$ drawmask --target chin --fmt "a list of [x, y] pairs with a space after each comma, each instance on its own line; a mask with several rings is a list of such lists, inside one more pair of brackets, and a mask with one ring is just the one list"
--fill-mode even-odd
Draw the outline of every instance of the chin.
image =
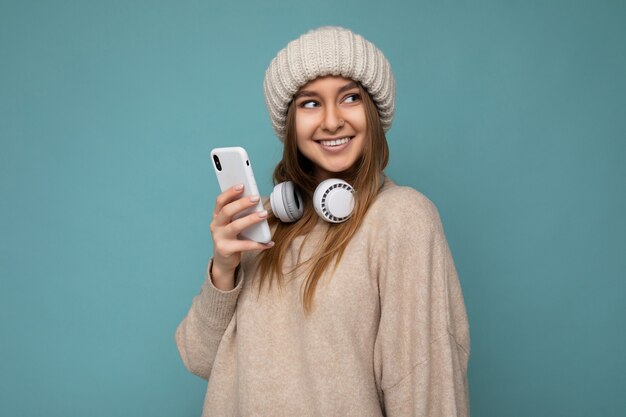
[[327, 173], [329, 178], [342, 178], [347, 171], [351, 169], [352, 165], [348, 166], [342, 167], [337, 167], [333, 168], [327, 167], [326, 168], [322, 167], [323, 171]]

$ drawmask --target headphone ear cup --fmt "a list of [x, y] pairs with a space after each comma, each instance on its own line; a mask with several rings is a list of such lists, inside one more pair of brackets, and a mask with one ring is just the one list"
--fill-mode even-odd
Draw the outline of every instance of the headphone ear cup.
[[275, 186], [270, 196], [270, 202], [273, 213], [283, 222], [289, 223], [294, 222], [301, 218], [304, 210], [301, 196], [297, 189], [292, 181], [289, 181], [280, 183]]
[[355, 203], [353, 187], [343, 180], [337, 179], [327, 179], [320, 183], [314, 192], [313, 201], [314, 208], [319, 216], [325, 220], [332, 223], [340, 223], [345, 221], [351, 217]]

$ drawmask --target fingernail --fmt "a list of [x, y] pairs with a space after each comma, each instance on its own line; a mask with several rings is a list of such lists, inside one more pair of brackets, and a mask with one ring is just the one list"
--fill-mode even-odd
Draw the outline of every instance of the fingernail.
[[251, 202], [255, 203], [259, 201], [260, 197], [258, 196], [250, 196], [249, 199]]
[[266, 210], [261, 210], [263, 211], [259, 211], [258, 214], [259, 217], [267, 217], [268, 213], [268, 211]]
[[271, 242], [266, 243], [266, 246], [271, 247], [273, 247], [275, 243], [273, 241], [269, 241]]
[[241, 191], [243, 188], [243, 184], [238, 184], [234, 186], [234, 189], [237, 191]]

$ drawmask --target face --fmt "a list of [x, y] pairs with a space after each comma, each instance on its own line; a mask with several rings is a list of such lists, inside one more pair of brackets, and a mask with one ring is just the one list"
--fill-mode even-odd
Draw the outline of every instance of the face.
[[366, 133], [366, 119], [365, 110], [357, 84], [349, 79], [336, 76], [324, 76], [316, 79], [302, 86], [294, 97], [296, 110], [295, 117], [297, 144], [299, 151], [314, 164], [316, 177], [319, 181], [336, 176], [333, 174], [349, 170], [361, 156], [365, 147]]

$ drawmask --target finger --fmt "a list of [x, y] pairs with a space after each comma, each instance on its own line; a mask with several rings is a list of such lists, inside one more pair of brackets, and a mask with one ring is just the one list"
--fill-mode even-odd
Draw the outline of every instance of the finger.
[[255, 212], [241, 218], [232, 221], [227, 227], [230, 233], [237, 235], [241, 233], [245, 229], [248, 227], [261, 222], [267, 219], [268, 215], [267, 210], [260, 210], [262, 211]]
[[260, 196], [257, 195], [253, 196], [243, 197], [230, 203], [223, 207], [222, 212], [226, 217], [231, 218], [240, 212], [251, 207], [256, 205], [260, 200]]
[[267, 210], [262, 210], [250, 214], [226, 224], [227, 225], [217, 225], [216, 217], [211, 224], [211, 230], [213, 237], [214, 245], [219, 248], [220, 252], [224, 255], [231, 254], [235, 251], [230, 247], [230, 242], [239, 241], [238, 237], [243, 230], [267, 219], [268, 215]]
[[231, 222], [234, 216], [242, 211], [254, 206], [260, 201], [260, 196], [250, 196], [248, 197], [242, 197], [225, 205], [220, 212], [217, 213], [214, 217], [218, 225], [226, 225]]
[[217, 196], [216, 200], [216, 204], [214, 210], [214, 215], [218, 214], [222, 210], [224, 206], [232, 201], [239, 196], [242, 192], [244, 187], [243, 184], [237, 184], [229, 188]]

